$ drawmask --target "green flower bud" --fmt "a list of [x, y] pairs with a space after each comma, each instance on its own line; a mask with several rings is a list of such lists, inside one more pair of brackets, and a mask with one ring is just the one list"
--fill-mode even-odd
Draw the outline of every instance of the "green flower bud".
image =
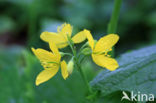
[[69, 74], [71, 74], [73, 70], [74, 64], [73, 59], [72, 59], [68, 62], [67, 66], [67, 70]]
[[82, 51], [83, 54], [85, 55], [89, 55], [93, 52], [92, 51], [88, 46], [86, 49], [85, 47]]

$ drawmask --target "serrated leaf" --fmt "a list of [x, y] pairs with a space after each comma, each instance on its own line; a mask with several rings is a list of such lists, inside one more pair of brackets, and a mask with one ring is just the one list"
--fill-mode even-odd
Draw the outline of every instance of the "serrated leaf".
[[156, 45], [155, 45], [148, 47], [128, 53], [126, 53], [122, 55], [118, 58], [118, 61], [120, 65], [120, 68], [112, 72], [107, 71], [103, 71], [96, 76], [92, 82], [91, 80], [91, 84], [94, 89], [97, 90], [101, 91], [101, 95], [104, 96], [106, 96], [114, 92], [119, 91], [127, 91], [131, 92], [132, 91], [136, 92], [140, 91], [142, 93], [152, 94], [156, 95], [156, 54]]

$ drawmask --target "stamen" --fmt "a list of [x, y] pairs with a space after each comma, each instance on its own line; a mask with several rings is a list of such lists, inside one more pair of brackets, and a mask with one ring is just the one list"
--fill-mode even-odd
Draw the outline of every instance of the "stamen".
[[107, 55], [107, 52], [104, 52], [104, 55]]
[[110, 48], [109, 51], [112, 51], [112, 48]]
[[40, 61], [42, 66], [45, 68], [50, 68], [52, 66], [57, 66], [59, 64], [55, 62], [50, 62]]
[[110, 57], [112, 56], [108, 54], [105, 56]]
[[107, 53], [113, 50], [112, 49], [111, 47], [110, 49], [104, 50], [106, 51], [99, 53], [101, 52], [97, 52], [94, 54], [102, 54], [108, 57], [110, 57], [112, 56]]

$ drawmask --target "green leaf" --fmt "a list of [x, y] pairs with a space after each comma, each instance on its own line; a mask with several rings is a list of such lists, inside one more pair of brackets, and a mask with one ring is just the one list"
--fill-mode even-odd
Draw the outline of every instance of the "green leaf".
[[[65, 81], [62, 77], [61, 72], [60, 70], [53, 78], [39, 86], [35, 86], [35, 81], [37, 74], [43, 70], [43, 68], [35, 56], [29, 51], [21, 47], [16, 46], [8, 47], [10, 48], [5, 48], [0, 46], [0, 98], [0, 103], [12, 103], [10, 102], [17, 103], [88, 103], [90, 102], [86, 101], [87, 91], [86, 87], [79, 73], [76, 69], [74, 69], [72, 74]], [[89, 65], [87, 61], [83, 67], [86, 74], [89, 74], [88, 79], [89, 80], [91, 80], [95, 72], [90, 71], [91, 67]]]
[[[120, 67], [116, 70], [112, 72], [105, 70], [99, 73], [91, 82], [91, 86], [96, 90], [101, 91], [101, 96], [107, 96], [112, 93], [118, 91], [127, 91], [131, 92], [132, 91], [136, 93], [139, 91], [142, 93], [152, 94], [156, 95], [156, 72], [156, 45], [152, 45], [154, 46], [146, 47], [144, 48], [139, 50], [133, 51], [129, 53], [126, 53], [122, 55], [117, 59], [119, 63]], [[121, 99], [122, 95], [121, 97], [118, 99]], [[113, 101], [112, 103], [114, 103]]]

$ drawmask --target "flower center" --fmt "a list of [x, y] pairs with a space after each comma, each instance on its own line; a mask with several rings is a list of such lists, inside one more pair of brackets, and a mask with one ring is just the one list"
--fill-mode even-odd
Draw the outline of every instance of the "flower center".
[[112, 48], [106, 50], [105, 51], [99, 52], [93, 52], [93, 54], [102, 55], [104, 55], [108, 57], [110, 57], [112, 56], [108, 54], [111, 50], [112, 52]]
[[55, 62], [49, 62], [41, 61], [41, 65], [46, 69], [51, 69], [57, 67], [59, 64]]

